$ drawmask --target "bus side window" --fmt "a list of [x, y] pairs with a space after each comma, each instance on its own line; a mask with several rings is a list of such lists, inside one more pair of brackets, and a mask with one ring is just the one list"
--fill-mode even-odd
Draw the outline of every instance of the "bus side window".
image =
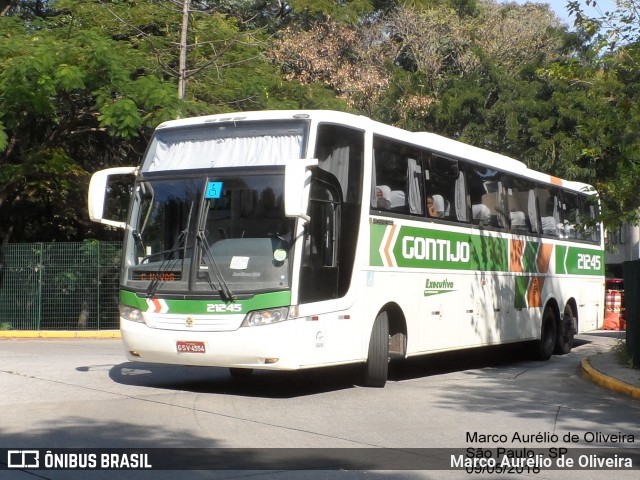
[[448, 220], [459, 221], [468, 221], [468, 209], [466, 199], [466, 185], [465, 178], [459, 169], [458, 160], [447, 158], [436, 155], [430, 155], [428, 163], [428, 168], [425, 174], [425, 188], [428, 201], [435, 206], [432, 210], [427, 212], [427, 216]]
[[560, 218], [560, 208], [559, 193], [556, 189], [548, 187], [538, 187], [536, 190], [536, 196], [541, 210], [540, 214], [541, 226], [541, 233], [545, 235], [560, 236], [559, 227], [561, 225]]
[[506, 196], [501, 173], [490, 168], [475, 166], [471, 166], [468, 170], [469, 193], [472, 207], [472, 223], [502, 229], [507, 227], [507, 219], [505, 201]]
[[583, 224], [580, 230], [580, 238], [586, 240], [593, 242], [600, 242], [600, 230], [598, 222], [598, 205], [595, 197], [582, 195], [580, 197], [579, 209], [580, 211], [580, 217], [584, 223]]
[[577, 226], [580, 222], [580, 218], [578, 204], [578, 199], [577, 194], [564, 191], [562, 196], [561, 227], [561, 235], [566, 238], [570, 238], [574, 239], [578, 238], [577, 231]]
[[372, 209], [404, 214], [422, 214], [421, 206], [420, 177], [421, 173], [420, 158], [420, 152], [412, 147], [397, 142], [393, 142], [380, 137], [374, 137], [374, 168], [372, 174], [372, 190], [371, 205]]
[[539, 217], [534, 187], [532, 183], [524, 179], [510, 175], [507, 179], [507, 200], [509, 211], [510, 228], [512, 232], [521, 233], [538, 233]]

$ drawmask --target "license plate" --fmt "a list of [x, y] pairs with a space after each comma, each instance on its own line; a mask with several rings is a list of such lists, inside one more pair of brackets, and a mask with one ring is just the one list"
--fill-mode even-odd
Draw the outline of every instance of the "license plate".
[[196, 341], [177, 341], [177, 351], [180, 353], [205, 353], [206, 351], [204, 342]]

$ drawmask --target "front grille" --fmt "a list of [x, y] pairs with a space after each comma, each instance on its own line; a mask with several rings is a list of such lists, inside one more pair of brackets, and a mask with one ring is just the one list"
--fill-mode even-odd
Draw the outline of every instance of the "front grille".
[[165, 314], [145, 313], [144, 315], [146, 324], [151, 328], [170, 330], [215, 332], [220, 331], [230, 331], [237, 330], [241, 325], [244, 315], [228, 315], [222, 316], [200, 315], [191, 315], [185, 314], [179, 315]]

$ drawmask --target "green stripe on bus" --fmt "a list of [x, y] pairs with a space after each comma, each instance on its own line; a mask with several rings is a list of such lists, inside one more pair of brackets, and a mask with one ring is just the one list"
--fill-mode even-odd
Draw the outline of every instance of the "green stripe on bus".
[[472, 246], [472, 253], [474, 260], [471, 270], [496, 271], [508, 271], [509, 265], [508, 240], [504, 238], [498, 238], [481, 235], [467, 235]]
[[382, 242], [385, 233], [386, 225], [376, 224], [370, 224], [370, 240], [371, 244], [370, 253], [370, 266], [383, 266], [383, 263], [379, 248]]
[[[509, 238], [495, 237], [484, 234], [451, 232], [426, 229], [418, 227], [370, 224], [370, 266], [395, 266], [407, 268], [426, 268], [460, 270], [471, 270], [505, 272], [509, 272]], [[604, 274], [604, 252], [596, 248], [586, 248], [578, 246], [566, 246], [538, 241], [525, 241], [521, 259], [515, 258], [514, 262], [521, 263], [523, 273], [553, 273], [547, 269], [555, 267], [555, 274], [570, 274], [599, 276]], [[554, 265], [549, 265], [538, 257], [544, 254], [543, 243], [548, 246], [553, 245], [555, 260]], [[391, 239], [394, 230], [397, 235]]]
[[556, 273], [578, 275], [604, 275], [604, 252], [575, 246], [556, 246]]
[[526, 276], [519, 276], [515, 278], [514, 306], [514, 307], [520, 309], [527, 307], [527, 290], [529, 283], [530, 277]]
[[[414, 227], [402, 226], [395, 242], [390, 248], [390, 253], [393, 257], [398, 267], [417, 268], [430, 268], [463, 270], [508, 271], [508, 239], [462, 233], [431, 230]], [[384, 264], [380, 254], [374, 255], [381, 247], [382, 235], [371, 233], [371, 266], [383, 266]], [[380, 227], [375, 224], [371, 227]]]
[[537, 242], [526, 242], [524, 250], [522, 259], [522, 263], [523, 271], [527, 273], [536, 273], [538, 270], [537, 260], [537, 256], [540, 244]]
[[[177, 314], [208, 314], [212, 313], [221, 314], [231, 314], [246, 313], [251, 311], [286, 306], [291, 304], [291, 291], [276, 292], [257, 294], [251, 298], [230, 303], [218, 300], [208, 299], [192, 299], [188, 300], [174, 299], [163, 299], [160, 296], [158, 300], [165, 302], [168, 309], [166, 313]], [[151, 308], [146, 298], [130, 291], [120, 290], [120, 302], [125, 305], [137, 308], [143, 311], [147, 311]], [[238, 305], [242, 308], [232, 308], [224, 309], [230, 305]]]
[[567, 272], [565, 262], [565, 256], [567, 251], [567, 247], [559, 245], [555, 246], [555, 270], [556, 274], [566, 274]]

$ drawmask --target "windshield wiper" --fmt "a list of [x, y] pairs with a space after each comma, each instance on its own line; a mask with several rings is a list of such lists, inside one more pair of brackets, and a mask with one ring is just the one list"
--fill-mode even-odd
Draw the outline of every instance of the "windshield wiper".
[[218, 284], [220, 288], [216, 289], [211, 280], [210, 275], [207, 275], [209, 285], [228, 301], [234, 301], [236, 297], [231, 290], [225, 280], [211, 252], [210, 246], [205, 235], [204, 230], [199, 230], [196, 238], [198, 239], [203, 258], [206, 262], [209, 270], [214, 272]]
[[206, 200], [201, 212], [201, 217], [198, 222], [198, 229], [196, 237], [199, 247], [199, 252], [202, 256], [202, 258], [207, 264], [208, 269], [213, 272], [216, 278], [219, 288], [216, 288], [212, 283], [210, 274], [207, 274], [208, 283], [213, 290], [217, 290], [220, 295], [229, 302], [233, 302], [236, 298], [226, 282], [211, 252], [210, 245], [206, 237], [204, 226], [205, 226], [209, 211], [210, 200]]

